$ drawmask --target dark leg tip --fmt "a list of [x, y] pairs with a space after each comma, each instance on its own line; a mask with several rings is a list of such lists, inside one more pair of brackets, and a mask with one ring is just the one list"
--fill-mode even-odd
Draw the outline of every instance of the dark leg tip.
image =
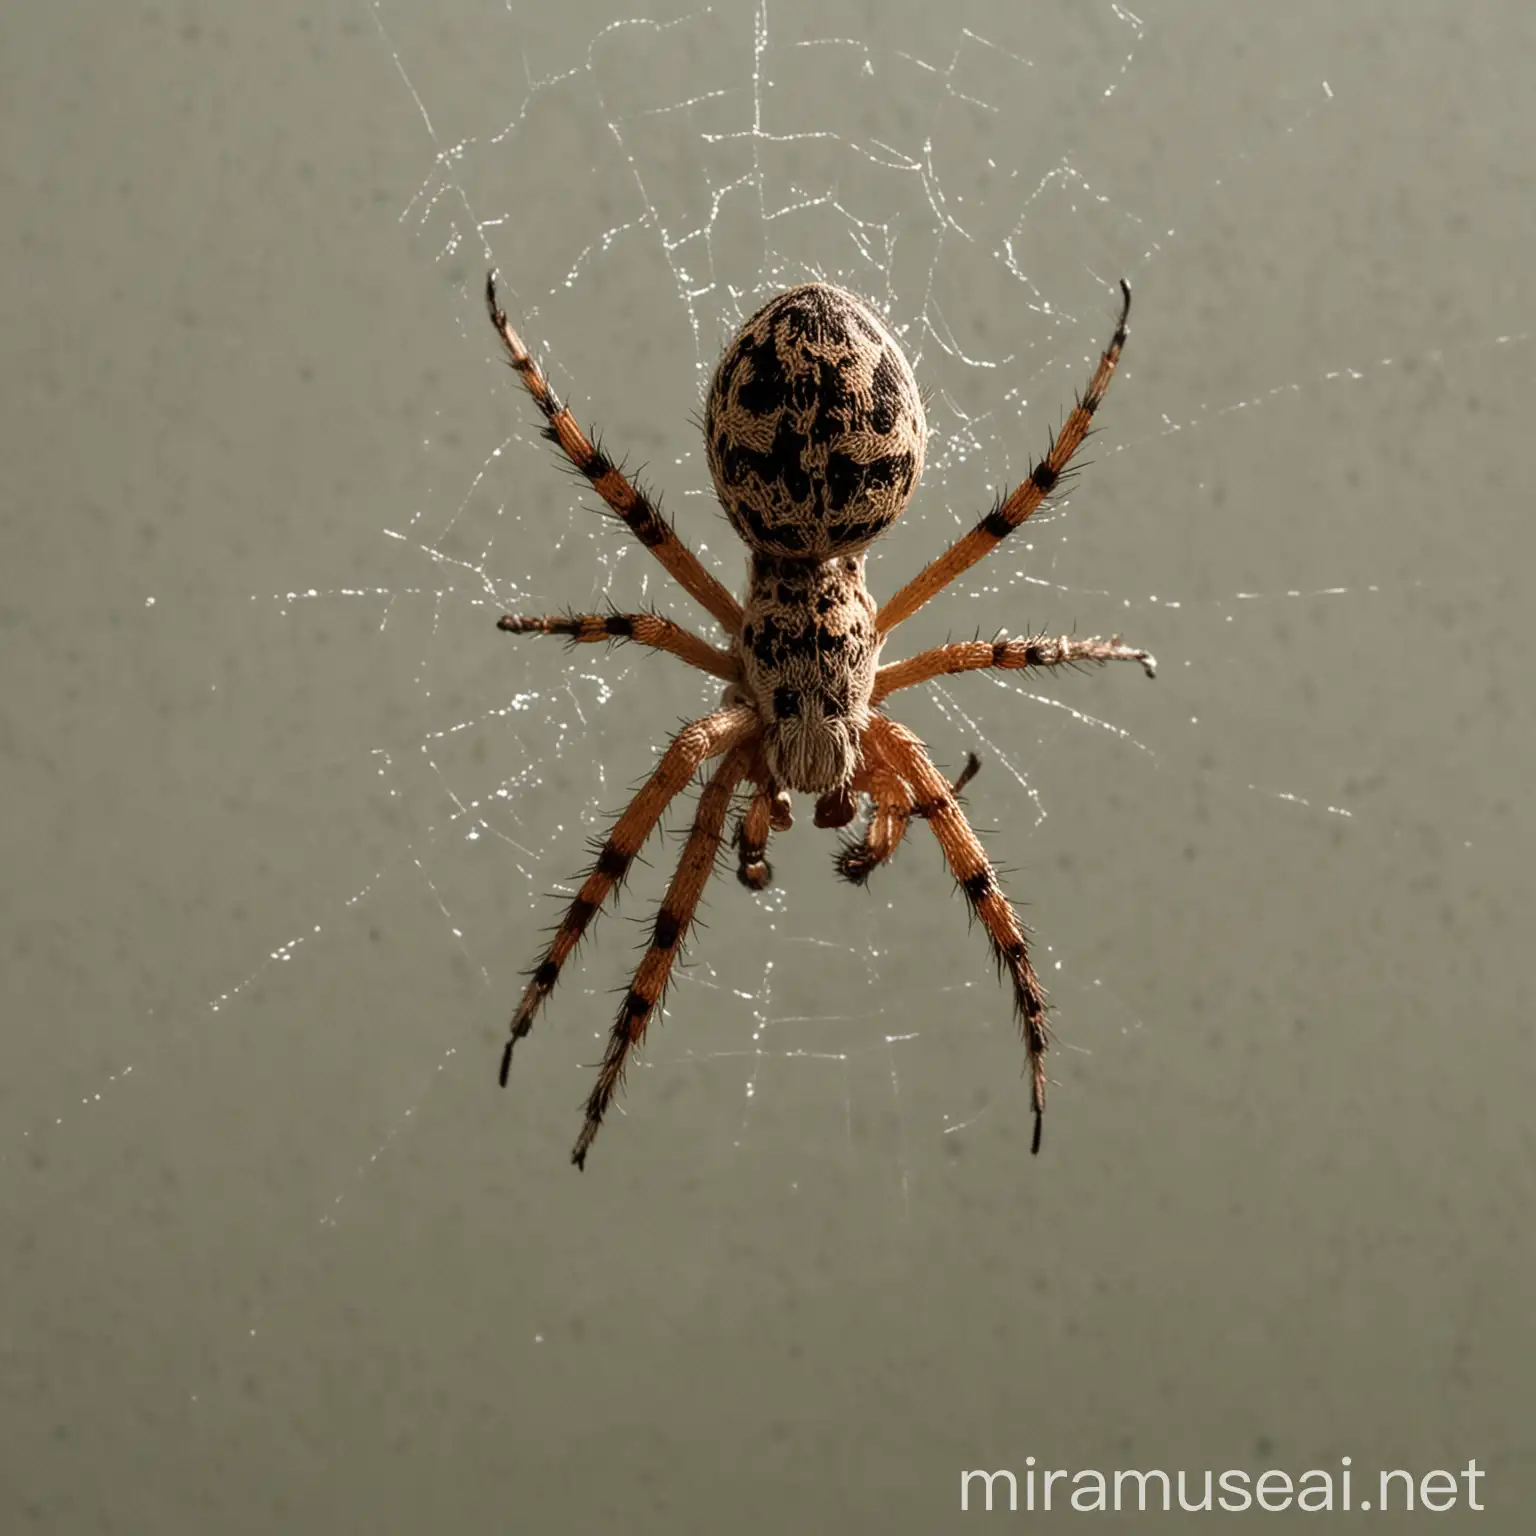
[[509, 1040], [505, 1046], [501, 1061], [499, 1073], [499, 1085], [504, 1089], [507, 1085], [512, 1058], [514, 1041]]
[[835, 870], [839, 877], [856, 886], [865, 886], [873, 871], [876, 863], [864, 843], [860, 842], [847, 845], [840, 849], [834, 858]]
[[738, 867], [737, 876], [740, 883], [748, 889], [759, 892], [768, 888], [772, 882], [772, 866], [765, 858], [749, 863], [743, 863]]
[[1041, 1147], [1043, 1128], [1043, 1112], [1035, 1110], [1034, 1127], [1031, 1149], [1032, 1155], [1038, 1155]]

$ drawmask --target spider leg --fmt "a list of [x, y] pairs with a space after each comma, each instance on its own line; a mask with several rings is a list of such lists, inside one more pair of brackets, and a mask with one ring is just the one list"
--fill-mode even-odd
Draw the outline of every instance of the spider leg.
[[853, 782], [854, 791], [868, 795], [871, 802], [869, 819], [860, 836], [844, 838], [834, 857], [834, 866], [840, 877], [855, 885], [864, 885], [874, 870], [892, 856], [904, 835], [915, 800], [911, 786], [878, 755], [870, 732], [866, 729], [861, 747], [865, 763]]
[[1121, 281], [1122, 304], [1116, 328], [1085, 393], [1079, 397], [1044, 458], [1035, 464], [1028, 477], [969, 533], [960, 538], [882, 605], [876, 617], [876, 632], [882, 636], [908, 618], [950, 582], [981, 559], [1034, 512], [1057, 487], [1085, 438], [1114, 374], [1126, 337], [1130, 298], [1129, 286]]
[[[855, 778], [854, 788], [870, 795], [872, 810], [868, 824], [861, 836], [844, 841], [834, 858], [837, 873], [852, 884], [864, 885], [876, 869], [892, 857], [904, 836], [916, 802], [911, 785], [885, 763], [870, 761], [863, 775]], [[981, 767], [981, 759], [972, 751], [963, 769], [949, 789], [957, 798]], [[867, 757], [874, 758], [874, 745], [866, 735], [865, 750]]]
[[690, 631], [655, 613], [589, 615], [571, 614], [534, 617], [504, 614], [497, 622], [498, 630], [510, 633], [537, 633], [566, 636], [575, 644], [631, 640], [639, 644], [677, 656], [691, 666], [731, 682], [740, 681], [740, 664], [731, 654], [710, 645]]
[[766, 784], [757, 784], [747, 809], [738, 821], [733, 841], [738, 851], [738, 881], [749, 889], [759, 891], [767, 889], [772, 881], [772, 866], [765, 855], [771, 830], [772, 796]]
[[881, 666], [877, 671], [871, 703], [876, 705], [895, 691], [953, 673], [993, 668], [1017, 669], [1115, 661], [1138, 661], [1149, 678], [1155, 676], [1156, 662], [1149, 652], [1124, 646], [1118, 636], [1077, 639], [1069, 636], [1051, 637], [1042, 633], [1024, 639], [968, 642], [938, 646], [899, 661]]
[[689, 723], [674, 737], [651, 776], [618, 818], [539, 964], [531, 972], [530, 980], [513, 1017], [500, 1068], [500, 1084], [506, 1086], [514, 1045], [529, 1032], [537, 1010], [555, 987], [563, 965], [611, 892], [624, 879], [630, 865], [671, 800], [687, 785], [702, 763], [732, 749], [750, 736], [759, 724], [754, 709], [739, 705]]
[[510, 365], [517, 372], [547, 422], [546, 434], [605, 502], [688, 593], [700, 602], [732, 636], [740, 630], [741, 606], [683, 542], [648, 497], [587, 436], [552, 389], [539, 366], [497, 302], [494, 271], [487, 276], [486, 301], [492, 325], [498, 333]]
[[999, 967], [1008, 971], [1027, 1052], [1032, 1086], [1031, 1098], [1035, 1121], [1031, 1151], [1039, 1151], [1046, 1084], [1044, 1061], [1049, 1042], [1044, 991], [1030, 961], [1023, 929], [1001, 888], [983, 848], [955, 800], [952, 787], [932, 763], [919, 739], [903, 726], [877, 715], [869, 726], [882, 756], [899, 769], [918, 797], [911, 814], [925, 818], [939, 841], [954, 878], [966, 897], [973, 915], [982, 921]]
[[788, 830], [793, 824], [792, 804], [788, 792], [775, 786], [760, 748], [755, 755], [746, 776], [753, 783], [754, 791], [746, 809], [738, 819], [732, 841], [738, 852], [738, 881], [749, 889], [760, 891], [768, 888], [772, 881], [772, 867], [765, 855], [772, 830]]
[[650, 1016], [660, 1002], [705, 887], [716, 865], [726, 818], [735, 790], [750, 768], [751, 749], [737, 745], [727, 755], [702, 791], [689, 837], [654, 922], [651, 941], [621, 1006], [592, 1092], [587, 1102], [584, 1124], [573, 1149], [572, 1160], [580, 1170], [613, 1097], [623, 1080], [630, 1054], [642, 1044]]

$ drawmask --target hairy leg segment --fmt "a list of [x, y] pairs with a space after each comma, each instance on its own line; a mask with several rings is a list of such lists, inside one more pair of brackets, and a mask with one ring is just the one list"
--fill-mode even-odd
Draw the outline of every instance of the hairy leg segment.
[[1129, 661], [1139, 662], [1148, 678], [1156, 676], [1156, 660], [1149, 652], [1122, 644], [1119, 636], [1078, 639], [1069, 636], [1053, 637], [1041, 633], [1024, 639], [964, 642], [939, 646], [877, 669], [872, 703], [877, 704], [896, 691], [954, 673], [995, 668], [1006, 670]]
[[580, 1170], [617, 1089], [622, 1083], [630, 1056], [643, 1040], [651, 1015], [660, 1003], [673, 968], [721, 849], [724, 825], [734, 793], [750, 766], [751, 750], [738, 746], [729, 751], [702, 791], [688, 840], [654, 921], [650, 943], [620, 1007], [598, 1076], [586, 1105], [584, 1122], [571, 1159]]
[[513, 1018], [500, 1069], [500, 1085], [506, 1086], [515, 1044], [529, 1032], [538, 1009], [554, 989], [562, 967], [611, 893], [624, 879], [631, 864], [668, 805], [687, 786], [703, 763], [731, 750], [753, 733], [758, 722], [752, 708], [738, 705], [690, 723], [674, 737], [651, 776], [616, 821], [539, 964], [535, 967]]
[[[833, 859], [838, 875], [855, 885], [864, 885], [878, 867], [890, 859], [903, 839], [918, 800], [910, 784], [886, 762], [875, 756], [876, 746], [866, 735], [865, 744], [868, 761], [853, 787], [871, 797], [870, 820], [862, 836], [845, 840]], [[971, 751], [962, 770], [949, 789], [957, 799], [981, 767], [981, 759]]]
[[571, 614], [544, 616], [503, 615], [496, 626], [503, 632], [519, 634], [534, 633], [565, 636], [574, 644], [629, 641], [679, 657], [692, 666], [730, 682], [740, 681], [740, 665], [729, 653], [712, 646], [680, 625], [654, 613]]
[[1045, 456], [1034, 465], [1029, 476], [971, 531], [949, 547], [880, 607], [876, 620], [877, 632], [882, 636], [908, 618], [959, 575], [990, 553], [1005, 537], [1023, 523], [1061, 484], [1075, 455], [1090, 432], [1094, 416], [1108, 390], [1126, 340], [1131, 297], [1128, 285], [1121, 281], [1122, 304], [1115, 331], [1088, 386], [1053, 439]]
[[732, 636], [740, 630], [741, 606], [682, 541], [645, 492], [633, 483], [590, 439], [552, 389], [539, 366], [498, 303], [494, 272], [487, 276], [486, 301], [492, 324], [499, 334], [508, 364], [517, 372], [546, 421], [546, 436], [559, 447], [576, 472], [588, 481], [605, 503], [685, 590], [703, 605]]
[[933, 763], [912, 731], [882, 716], [874, 717], [868, 731], [876, 752], [910, 785], [915, 798], [910, 814], [927, 820], [972, 911], [987, 933], [995, 959], [1013, 984], [1015, 1006], [1025, 1044], [1032, 1087], [1031, 1099], [1035, 1120], [1031, 1151], [1038, 1152], [1041, 1140], [1046, 1084], [1044, 1061], [1049, 1042], [1044, 991], [1030, 961], [1025, 934], [980, 843], [956, 801], [955, 789]]

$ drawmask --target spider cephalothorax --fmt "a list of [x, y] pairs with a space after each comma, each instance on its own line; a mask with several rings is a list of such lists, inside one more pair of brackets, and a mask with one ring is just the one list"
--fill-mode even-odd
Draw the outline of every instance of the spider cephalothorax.
[[847, 555], [821, 562], [752, 554], [739, 650], [747, 696], [755, 702], [762, 724], [763, 748], [772, 777], [789, 790], [820, 795], [851, 784], [859, 761], [859, 742], [868, 722], [878, 649], [875, 605], [863, 582], [863, 555]]
[[612, 511], [720, 625], [729, 643], [721, 649], [655, 613], [501, 618], [501, 630], [568, 635], [574, 643], [629, 640], [672, 654], [727, 684], [719, 710], [684, 727], [610, 831], [518, 1004], [500, 1068], [505, 1085], [512, 1054], [593, 918], [619, 883], [668, 804], [707, 761], [720, 760], [704, 788], [682, 856], [653, 924], [649, 947], [622, 1002], [573, 1153], [579, 1168], [660, 1000], [722, 845], [732, 800], [750, 789], [735, 830], [739, 879], [759, 891], [772, 879], [765, 852], [771, 831], [790, 826], [790, 791], [815, 794], [817, 826], [846, 826], [863, 796], [870, 805], [867, 827], [838, 850], [838, 874], [859, 885], [894, 853], [913, 817], [927, 821], [1011, 985], [1028, 1054], [1037, 1151], [1045, 1093], [1046, 1004], [1021, 926], [957, 801], [977, 759], [951, 784], [934, 766], [921, 742], [880, 709], [887, 695], [947, 673], [1131, 659], [1153, 674], [1150, 654], [1110, 639], [1035, 636], [945, 645], [881, 666], [878, 657], [887, 634], [1022, 523], [1054, 491], [1090, 428], [1124, 345], [1130, 294], [1125, 284], [1118, 325], [1087, 389], [1030, 475], [977, 524], [878, 608], [864, 585], [864, 551], [902, 511], [922, 470], [926, 426], [915, 377], [893, 334], [857, 297], [825, 284], [807, 284], [779, 295], [750, 317], [725, 350], [710, 390], [704, 419], [710, 466], [723, 509], [750, 552], [748, 590], [742, 605], [700, 563], [650, 501], [589, 439], [558, 399], [497, 302], [493, 278], [487, 282], [487, 303], [506, 355], [546, 419], [546, 432]]

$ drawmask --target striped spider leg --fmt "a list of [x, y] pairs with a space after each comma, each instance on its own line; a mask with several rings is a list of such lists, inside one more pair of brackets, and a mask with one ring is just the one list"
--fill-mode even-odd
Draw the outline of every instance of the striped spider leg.
[[632, 863], [672, 800], [688, 785], [702, 765], [748, 739], [757, 728], [753, 710], [738, 705], [684, 725], [670, 743], [655, 770], [615, 822], [539, 963], [535, 966], [513, 1017], [501, 1064], [500, 1082], [506, 1085], [515, 1044], [529, 1033], [535, 1014], [554, 989], [563, 966], [610, 895], [624, 880]]
[[[1020, 669], [1126, 660], [1139, 661], [1148, 677], [1155, 677], [1156, 661], [1148, 651], [1123, 646], [1119, 637], [1078, 639], [1040, 634], [1021, 640], [998, 639], [947, 644], [878, 668], [871, 703], [878, 706], [892, 693], [946, 675], [982, 669]], [[864, 885], [875, 870], [895, 853], [917, 802], [913, 790], [866, 735], [865, 767], [853, 787], [869, 796], [872, 809], [864, 835], [844, 843], [835, 859], [838, 873], [853, 884]], [[956, 799], [981, 767], [981, 759], [973, 752], [949, 791]]]
[[[927, 820], [972, 911], [982, 923], [999, 966], [1009, 974], [1028, 1059], [1035, 1126], [1031, 1151], [1039, 1152], [1046, 1085], [1044, 1061], [1049, 1042], [1044, 991], [1033, 968], [1024, 932], [955, 796], [969, 774], [950, 786], [911, 731], [877, 714], [867, 726], [864, 741], [873, 810], [866, 836], [841, 848], [836, 865], [843, 877], [860, 884], [893, 852], [912, 816]], [[879, 609], [875, 625], [882, 640], [957, 577], [986, 556], [1060, 487], [1110, 385], [1127, 335], [1130, 289], [1121, 281], [1122, 304], [1114, 332], [1089, 383], [1041, 459], [1026, 478], [971, 530], [927, 565]], [[1135, 660], [1151, 678], [1156, 662], [1148, 652], [1121, 644], [1120, 637], [1079, 639], [1038, 635], [1021, 640], [978, 641], [940, 646], [877, 668], [870, 703], [878, 707], [891, 693], [947, 674], [988, 668], [1011, 669]]]
[[728, 634], [738, 633], [741, 620], [741, 606], [676, 535], [675, 530], [642, 489], [632, 482], [588, 437], [552, 389], [539, 366], [499, 305], [493, 271], [487, 278], [485, 297], [492, 325], [500, 337], [508, 365], [517, 372], [546, 421], [545, 436], [557, 446], [573, 467], [678, 583], [715, 617]]
[[1044, 456], [1033, 467], [1030, 474], [973, 529], [926, 566], [880, 608], [876, 623], [882, 637], [908, 618], [959, 575], [990, 553], [1004, 538], [1022, 524], [1058, 488], [1072, 460], [1091, 430], [1093, 418], [1108, 390], [1126, 340], [1131, 297], [1128, 284], [1121, 281], [1122, 304], [1115, 330], [1085, 393], [1080, 396]]
[[652, 1012], [659, 1004], [722, 845], [722, 833], [732, 798], [751, 762], [751, 748], [737, 744], [725, 756], [703, 790], [682, 855], [655, 918], [649, 945], [620, 1008], [596, 1081], [586, 1105], [583, 1126], [571, 1156], [574, 1164], [581, 1169], [611, 1101], [623, 1079], [631, 1052], [641, 1044]]
[[1012, 980], [1015, 1005], [1028, 1054], [1034, 1127], [1031, 1150], [1038, 1153], [1041, 1139], [1045, 1093], [1044, 1061], [1049, 1039], [1044, 991], [1030, 961], [1025, 935], [980, 842], [958, 804], [951, 784], [932, 762], [919, 739], [905, 727], [879, 715], [872, 720], [866, 736], [873, 754], [886, 763], [910, 786], [912, 800], [907, 815], [925, 819], [939, 843], [956, 882], [988, 936], [996, 961]]

